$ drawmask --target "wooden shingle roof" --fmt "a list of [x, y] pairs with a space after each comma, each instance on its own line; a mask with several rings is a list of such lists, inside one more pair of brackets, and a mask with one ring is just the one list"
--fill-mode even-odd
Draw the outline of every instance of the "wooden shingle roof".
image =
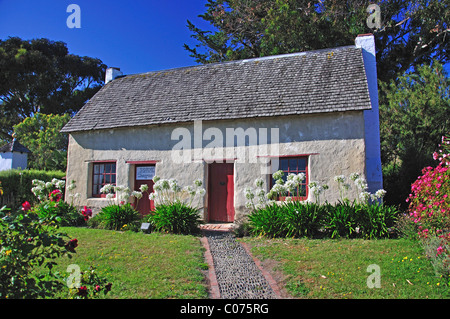
[[13, 139], [13, 141], [0, 147], [0, 152], [3, 153], [15, 152], [26, 153], [31, 153], [31, 151], [26, 147], [21, 144], [15, 139]]
[[262, 117], [343, 111], [364, 110], [371, 108], [366, 76], [361, 49], [354, 46], [345, 46], [336, 48], [282, 55], [181, 68], [124, 76], [111, 81], [92, 97], [76, 115], [67, 123], [61, 132], [69, 132], [183, 122]]

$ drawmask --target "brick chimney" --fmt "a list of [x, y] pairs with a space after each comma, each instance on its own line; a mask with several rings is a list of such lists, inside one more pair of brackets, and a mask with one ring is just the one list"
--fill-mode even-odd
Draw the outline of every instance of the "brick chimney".
[[356, 37], [355, 42], [355, 46], [362, 49], [362, 53], [363, 57], [372, 109], [364, 111], [365, 131], [366, 157], [366, 177], [368, 184], [369, 192], [374, 192], [379, 189], [383, 188], [383, 184], [381, 164], [380, 139], [379, 113], [378, 94], [375, 39], [373, 34], [363, 34]]
[[120, 68], [114, 67], [110, 67], [106, 69], [105, 78], [105, 84], [106, 84], [111, 81], [118, 77], [123, 75], [123, 74], [120, 70]]

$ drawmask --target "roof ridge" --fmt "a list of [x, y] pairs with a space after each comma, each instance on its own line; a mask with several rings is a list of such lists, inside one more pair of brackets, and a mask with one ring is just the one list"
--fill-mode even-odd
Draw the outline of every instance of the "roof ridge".
[[180, 71], [189, 69], [213, 67], [213, 66], [231, 64], [237, 64], [251, 62], [269, 60], [283, 58], [287, 58], [297, 56], [303, 56], [325, 52], [340, 50], [349, 49], [349, 48], [358, 49], [355, 45], [346, 45], [348, 46], [343, 46], [306, 51], [273, 55], [251, 58], [236, 60], [227, 61], [202, 64], [165, 69], [132, 74], [124, 75], [117, 77], [116, 79], [130, 78], [140, 76], [150, 75], [157, 74], [163, 72], [167, 72]]

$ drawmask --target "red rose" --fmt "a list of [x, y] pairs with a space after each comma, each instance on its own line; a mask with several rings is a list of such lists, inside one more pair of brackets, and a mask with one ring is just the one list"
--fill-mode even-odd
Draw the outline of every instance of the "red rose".
[[78, 245], [78, 243], [77, 239], [74, 239], [70, 240], [68, 243], [67, 242], [65, 246], [68, 251], [75, 253], [75, 249]]
[[22, 205], [22, 210], [26, 212], [31, 209], [31, 204], [27, 201], [25, 201]]
[[77, 296], [78, 295], [82, 297], [86, 297], [88, 293], [87, 291], [87, 287], [86, 286], [82, 286], [78, 288]]
[[86, 222], [91, 216], [92, 218], [92, 210], [87, 208], [85, 205], [83, 209], [81, 212], [84, 217], [84, 218]]
[[49, 194], [49, 197], [51, 201], [55, 201], [57, 202], [62, 198], [62, 194], [60, 190], [58, 189], [57, 189], [53, 191]]

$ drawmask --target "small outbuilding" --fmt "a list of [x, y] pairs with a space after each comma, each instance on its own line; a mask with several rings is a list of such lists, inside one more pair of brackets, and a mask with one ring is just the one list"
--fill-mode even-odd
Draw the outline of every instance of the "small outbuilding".
[[27, 165], [28, 153], [32, 152], [27, 148], [21, 144], [14, 137], [13, 141], [7, 144], [0, 147], [0, 171], [12, 169], [26, 169]]

